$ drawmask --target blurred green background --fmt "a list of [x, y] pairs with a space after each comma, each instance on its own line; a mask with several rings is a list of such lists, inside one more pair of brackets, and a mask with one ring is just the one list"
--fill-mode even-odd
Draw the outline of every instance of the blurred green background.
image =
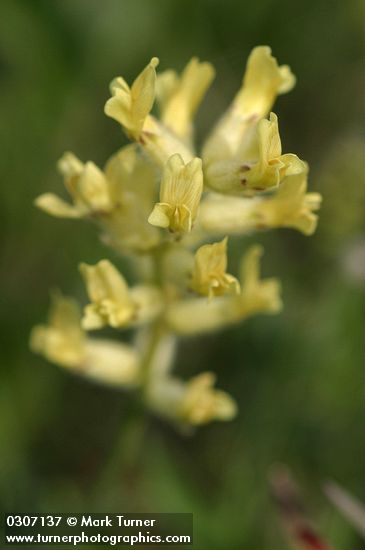
[[[0, 10], [0, 116], [2, 255], [2, 290], [0, 400], [0, 501], [3, 511], [121, 511], [181, 511], [194, 512], [196, 548], [203, 550], [282, 550], [285, 546], [276, 512], [269, 496], [267, 478], [270, 466], [281, 461], [289, 465], [300, 481], [317, 523], [336, 548], [358, 550], [365, 545], [324, 498], [321, 487], [325, 478], [334, 478], [365, 502], [365, 20], [364, 0], [251, 1], [185, 0], [2, 0]], [[30, 328], [45, 318], [51, 286], [85, 300], [77, 266], [79, 261], [95, 262], [109, 253], [86, 224], [52, 219], [34, 208], [33, 199], [43, 191], [60, 191], [63, 185], [55, 170], [55, 162], [66, 149], [102, 165], [109, 155], [126, 142], [117, 124], [102, 114], [110, 80], [121, 73], [130, 81], [154, 54], [160, 57], [160, 67], [181, 69], [193, 54], [214, 63], [218, 75], [198, 115], [199, 138], [205, 134], [239, 86], [248, 53], [257, 44], [269, 44], [280, 63], [289, 63], [299, 80], [293, 92], [279, 98], [274, 110], [279, 114], [284, 150], [296, 152], [311, 164], [310, 189], [322, 192], [324, 201], [317, 233], [311, 239], [289, 230], [279, 230], [253, 239], [265, 245], [264, 274], [282, 279], [285, 308], [280, 316], [255, 318], [238, 327], [211, 336], [183, 342], [177, 368], [185, 377], [207, 368], [217, 372], [219, 384], [237, 399], [240, 409], [237, 419], [229, 424], [211, 424], [187, 438], [175, 432], [173, 428], [139, 410], [133, 397], [81, 381], [29, 352], [28, 343]], [[239, 240], [235, 249], [247, 246]]]

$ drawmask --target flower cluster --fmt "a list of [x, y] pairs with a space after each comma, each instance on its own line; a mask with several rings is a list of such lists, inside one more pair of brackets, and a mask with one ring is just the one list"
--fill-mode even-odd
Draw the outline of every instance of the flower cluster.
[[[178, 337], [212, 331], [243, 320], [257, 313], [274, 314], [281, 309], [280, 286], [276, 279], [261, 279], [260, 272], [261, 246], [253, 246], [244, 252], [237, 277], [228, 272], [228, 235], [240, 235], [280, 227], [291, 227], [309, 236], [315, 230], [321, 197], [316, 193], [307, 193], [308, 165], [294, 154], [282, 152], [277, 116], [270, 111], [277, 96], [292, 90], [296, 80], [287, 65], [278, 65], [268, 46], [258, 46], [250, 53], [241, 88], [208, 137], [198, 157], [195, 149], [193, 118], [215, 74], [212, 65], [193, 58], [180, 75], [171, 69], [157, 74], [158, 59], [154, 57], [130, 87], [121, 76], [111, 82], [111, 98], [105, 104], [105, 113], [117, 121], [132, 142], [113, 155], [102, 170], [91, 162], [84, 163], [71, 153], [65, 153], [57, 164], [72, 203], [48, 192], [35, 199], [38, 207], [56, 217], [86, 219], [97, 225], [106, 244], [132, 260], [137, 269], [138, 284], [132, 287], [109, 260], [103, 259], [95, 265], [80, 264], [89, 302], [81, 312], [74, 300], [54, 294], [48, 324], [35, 327], [31, 335], [31, 348], [51, 361], [86, 376], [114, 386], [139, 389], [150, 409], [178, 424], [199, 425], [215, 420], [229, 420], [236, 414], [236, 404], [230, 395], [214, 388], [215, 375], [205, 371], [187, 381], [179, 380], [171, 371]], [[134, 341], [125, 343], [91, 337], [89, 333], [107, 326], [120, 330], [133, 328]], [[150, 112], [156, 101], [160, 118]]]

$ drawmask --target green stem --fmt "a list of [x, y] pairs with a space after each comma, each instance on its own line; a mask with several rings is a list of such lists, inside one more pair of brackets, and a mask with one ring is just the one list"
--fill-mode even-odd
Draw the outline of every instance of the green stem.
[[[161, 316], [146, 328], [140, 329], [142, 362], [141, 367], [141, 393], [142, 401], [147, 401], [149, 386], [156, 376], [164, 376], [171, 366], [174, 344], [173, 337], [166, 328]], [[107, 489], [114, 481], [123, 468], [128, 468], [135, 462], [144, 440], [146, 421], [144, 410], [140, 407], [127, 426], [123, 426], [116, 440], [115, 447], [107, 460], [101, 476], [97, 484], [96, 495], [98, 495]], [[153, 268], [153, 278], [158, 286], [163, 287], [164, 275], [163, 263], [165, 254], [169, 249], [170, 244], [166, 243], [155, 250], [154, 254], [150, 257]]]

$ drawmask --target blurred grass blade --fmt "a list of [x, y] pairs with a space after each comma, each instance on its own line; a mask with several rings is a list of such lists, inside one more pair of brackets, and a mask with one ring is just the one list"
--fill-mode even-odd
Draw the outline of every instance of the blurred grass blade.
[[365, 506], [359, 501], [336, 483], [332, 481], [327, 481], [324, 486], [324, 491], [329, 500], [356, 529], [365, 539]]
[[273, 469], [269, 477], [271, 489], [271, 493], [280, 515], [281, 520], [289, 541], [295, 549], [302, 550], [331, 550], [331, 548], [319, 535], [315, 526], [311, 520], [305, 507], [298, 487], [290, 472], [286, 466], [278, 466]]

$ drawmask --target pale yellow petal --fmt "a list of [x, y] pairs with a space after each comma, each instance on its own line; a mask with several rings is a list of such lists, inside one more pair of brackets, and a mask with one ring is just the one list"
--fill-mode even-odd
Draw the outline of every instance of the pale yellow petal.
[[222, 197], [216, 194], [211, 194], [201, 203], [199, 219], [202, 229], [214, 234], [228, 233], [233, 234], [243, 234], [258, 230], [285, 227], [296, 229], [307, 235], [311, 235], [315, 230], [317, 223], [318, 217], [314, 212], [320, 208], [321, 196], [317, 193], [307, 193], [307, 170], [304, 163], [294, 156], [284, 155], [289, 174], [283, 180], [276, 192], [270, 195], [251, 199], [232, 197]]
[[160, 314], [165, 306], [164, 300], [166, 300], [158, 287], [151, 285], [135, 285], [130, 291], [130, 295], [136, 309], [134, 325], [138, 325], [151, 322]]
[[121, 148], [118, 152], [111, 156], [106, 164], [104, 172], [109, 183], [113, 201], [119, 205], [123, 205], [132, 196], [136, 198], [141, 208], [149, 212], [156, 194], [156, 186], [158, 181], [159, 171], [155, 165], [140, 149], [135, 143]]
[[149, 223], [161, 227], [168, 228], [172, 231], [181, 232], [189, 232], [196, 217], [201, 196], [203, 189], [203, 177], [202, 172], [201, 159], [196, 158], [185, 164], [179, 153], [171, 156], [166, 165], [163, 173], [160, 191], [160, 202], [156, 204], [149, 218]]
[[281, 65], [279, 68], [281, 83], [278, 89], [278, 93], [280, 94], [284, 94], [292, 90], [294, 87], [296, 83], [296, 77], [291, 71], [290, 67], [287, 65]]
[[[156, 91], [156, 73], [155, 69], [158, 63], [158, 59], [154, 57], [147, 66], [137, 78], [130, 88], [122, 77], [114, 79], [111, 85], [112, 97], [106, 102], [105, 109], [106, 114], [120, 123], [129, 137], [137, 141], [154, 161], [162, 167], [172, 154], [179, 153], [186, 162], [193, 158], [193, 152], [191, 147], [181, 139], [170, 129], [150, 114]], [[167, 86], [163, 86], [165, 97], [171, 93], [171, 75]]]
[[143, 71], [138, 76], [131, 87], [132, 109], [132, 118], [142, 127], [145, 119], [152, 108], [154, 102], [155, 96], [156, 68], [159, 62], [158, 58], [154, 57]]
[[140, 358], [137, 350], [128, 345], [106, 340], [96, 340], [87, 338], [81, 326], [81, 315], [79, 307], [73, 299], [64, 297], [56, 291], [52, 296], [52, 300], [49, 317], [48, 324], [36, 326], [32, 331], [30, 339], [30, 346], [33, 351], [42, 355], [49, 361], [69, 369], [81, 376], [93, 379], [101, 383], [121, 387], [130, 387], [140, 384]]
[[227, 237], [221, 241], [216, 243], [204, 245], [199, 248], [195, 255], [195, 262], [190, 285], [193, 290], [200, 294], [206, 295], [210, 297], [217, 296], [227, 293], [238, 293], [240, 286], [236, 278], [226, 272], [227, 266]]
[[152, 225], [158, 227], [164, 228], [168, 228], [170, 224], [171, 214], [172, 207], [166, 203], [156, 203], [151, 213], [148, 218], [148, 222]]
[[88, 339], [86, 344], [85, 375], [101, 383], [121, 387], [134, 387], [140, 383], [140, 358], [137, 352], [131, 346], [110, 340], [96, 339]]
[[83, 162], [73, 153], [68, 151], [66, 151], [58, 161], [57, 166], [59, 171], [64, 177], [68, 179], [80, 174], [82, 171], [84, 166]]
[[103, 220], [103, 230], [102, 239], [104, 243], [111, 247], [119, 253], [125, 254], [150, 252], [159, 245], [161, 238], [159, 230], [155, 227], [148, 223], [148, 216], [150, 208], [147, 213], [135, 198], [129, 195], [128, 200], [123, 201], [123, 205]]
[[272, 106], [278, 94], [286, 93], [294, 87], [295, 83], [295, 78], [287, 65], [279, 66], [276, 59], [271, 54], [271, 49], [267, 46], [259, 46], [253, 49], [248, 59], [246, 71], [243, 80], [243, 84], [242, 88], [235, 98], [235, 105], [239, 108], [242, 113], [253, 115], [254, 114], [261, 117], [266, 115]]
[[162, 114], [162, 121], [179, 136], [184, 139], [190, 139], [192, 132], [192, 119], [211, 82], [214, 77], [214, 69], [210, 63], [201, 62], [196, 58], [192, 58], [183, 71], [180, 78], [173, 71], [168, 71], [160, 76], [161, 80], [160, 89], [160, 103]]
[[260, 259], [263, 254], [263, 247], [256, 245], [251, 247], [247, 253], [243, 257], [241, 264], [241, 291], [240, 304], [241, 314], [245, 316], [251, 315], [257, 313], [276, 313], [280, 311], [282, 307], [282, 303], [280, 295], [280, 282], [276, 279], [260, 279]]
[[199, 213], [199, 221], [202, 229], [212, 234], [243, 234], [251, 232], [260, 227], [261, 218], [257, 212], [257, 205], [260, 204], [260, 199], [223, 196], [216, 193], [210, 193], [205, 200], [202, 201]]
[[39, 196], [35, 201], [35, 205], [42, 210], [51, 215], [55, 217], [62, 218], [81, 218], [84, 214], [81, 209], [68, 203], [56, 195], [52, 193], [46, 193]]
[[226, 421], [230, 420], [236, 415], [237, 407], [233, 399], [225, 392], [213, 388], [216, 378], [214, 374], [209, 372], [205, 372], [193, 378], [187, 383], [183, 398], [178, 410], [178, 416], [185, 422], [192, 425], [200, 425], [205, 424], [214, 420]]
[[146, 119], [153, 105], [155, 95], [156, 67], [158, 64], [158, 60], [155, 56], [146, 67], [137, 77], [130, 88], [123, 78], [119, 77], [112, 82], [111, 87], [112, 96], [107, 102], [105, 106], [105, 113], [119, 122], [132, 137], [137, 138], [141, 133]]
[[279, 66], [275, 58], [271, 54], [270, 48], [266, 46], [259, 46], [253, 50], [248, 60], [246, 70], [241, 89], [228, 109], [212, 132], [203, 148], [203, 158], [205, 171], [206, 185], [212, 189], [226, 194], [246, 194], [247, 190], [251, 192], [276, 186], [282, 177], [280, 160], [281, 150], [279, 134], [275, 130], [275, 120], [262, 121], [272, 106], [278, 94], [288, 91], [294, 84], [295, 80], [287, 65]]
[[237, 311], [236, 302], [233, 297], [227, 296], [221, 296], [209, 301], [205, 298], [194, 298], [178, 301], [174, 303], [167, 309], [166, 316], [166, 321], [171, 330], [176, 333], [188, 336], [217, 330], [236, 322], [239, 320]]
[[97, 301], [105, 298], [109, 298], [116, 301], [120, 300], [123, 301], [128, 293], [128, 286], [124, 278], [111, 262], [108, 260], [102, 260], [94, 266], [92, 266], [85, 264], [80, 264], [80, 269], [86, 283], [89, 296], [92, 301]]
[[114, 206], [111, 195], [108, 181], [102, 171], [92, 162], [82, 163], [73, 153], [67, 152], [61, 158], [58, 162], [58, 168], [64, 178], [64, 183], [73, 200], [73, 206], [69, 205], [60, 199], [51, 194], [46, 194], [37, 199], [37, 205], [58, 217], [83, 217], [104, 214], [110, 212]]
[[156, 84], [156, 99], [162, 112], [166, 107], [166, 106], [179, 85], [180, 79], [176, 71], [172, 70], [165, 70], [157, 75]]
[[91, 211], [104, 213], [109, 212], [114, 207], [111, 199], [108, 182], [102, 171], [92, 162], [87, 162], [78, 180], [75, 191], [76, 199], [85, 204]]
[[105, 167], [105, 176], [108, 181], [111, 199], [114, 206], [113, 211], [103, 218], [103, 240], [119, 252], [146, 252], [157, 246], [160, 240], [160, 232], [154, 227], [148, 223], [148, 218], [156, 198], [156, 189], [159, 175], [159, 171], [147, 156], [136, 145], [132, 144], [121, 149], [109, 159]]
[[286, 177], [276, 194], [269, 198], [257, 204], [257, 213], [260, 215], [263, 226], [274, 227], [288, 227], [297, 229], [307, 235], [311, 234], [315, 231], [318, 217], [314, 212], [320, 208], [321, 200], [320, 194], [316, 193], [307, 193], [307, 172], [299, 172], [299, 173]]
[[250, 196], [278, 187], [285, 177], [292, 174], [306, 171], [306, 164], [293, 154], [282, 154], [282, 150], [277, 116], [272, 112], [269, 119], [261, 119], [258, 123], [256, 129], [250, 134], [250, 146], [248, 150], [246, 141], [234, 155], [228, 155], [226, 160], [213, 161], [205, 167], [207, 185], [213, 189], [221, 193], [235, 195]]
[[131, 114], [132, 104], [131, 91], [128, 85], [122, 77], [117, 77], [110, 83], [110, 90], [112, 97], [106, 102], [104, 110], [106, 115], [114, 119], [122, 125], [127, 130], [133, 126]]
[[184, 162], [190, 161], [194, 156], [194, 152], [190, 143], [188, 143], [180, 138], [171, 130], [153, 116], [149, 115], [146, 119], [143, 128], [143, 132], [138, 139], [138, 142], [153, 161], [163, 168], [170, 157], [177, 153], [183, 158]]
[[64, 182], [67, 189], [71, 196], [74, 197], [75, 189], [78, 179], [82, 172], [84, 168], [84, 163], [79, 159], [71, 152], [65, 152], [59, 160], [58, 159], [57, 166], [58, 170], [64, 178]]
[[87, 331], [99, 330], [105, 326], [107, 322], [104, 316], [100, 314], [100, 309], [99, 304], [94, 304], [92, 303], [85, 306], [84, 310], [84, 314], [81, 321], [82, 328]]
[[83, 321], [83, 325], [85, 329], [98, 328], [108, 324], [114, 328], [118, 328], [126, 325], [134, 318], [136, 308], [131, 298], [126, 281], [116, 268], [107, 260], [103, 260], [94, 266], [84, 264], [80, 264], [80, 270], [86, 284], [89, 297], [92, 303], [85, 308], [85, 315]]
[[162, 416], [168, 418], [177, 424], [183, 427], [196, 427], [215, 420], [222, 421], [227, 421], [232, 419], [237, 413], [237, 406], [232, 397], [225, 392], [214, 388], [215, 376], [213, 373], [205, 372], [197, 376], [186, 382], [174, 377], [168, 376], [157, 377], [149, 387], [147, 393], [147, 401], [149, 406], [156, 412]]
[[48, 360], [59, 365], [67, 367], [80, 367], [84, 361], [85, 351], [85, 338], [80, 324], [81, 316], [79, 308], [75, 301], [70, 298], [63, 297], [60, 293], [53, 293], [48, 324], [36, 326], [32, 331], [30, 339], [30, 346], [33, 351], [42, 355]]

